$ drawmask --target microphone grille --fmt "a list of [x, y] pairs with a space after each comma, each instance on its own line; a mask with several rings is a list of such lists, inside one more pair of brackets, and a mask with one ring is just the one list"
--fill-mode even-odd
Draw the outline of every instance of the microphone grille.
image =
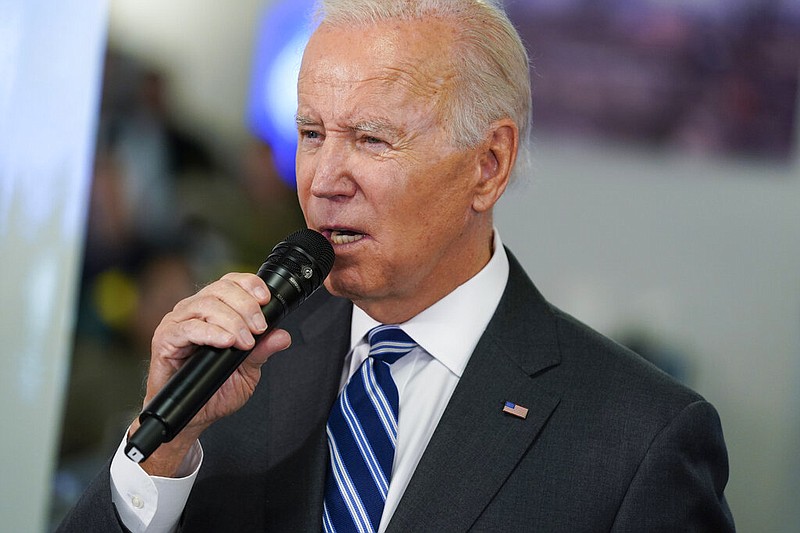
[[293, 233], [286, 237], [285, 242], [299, 247], [316, 260], [321, 271], [321, 279], [324, 279], [331, 271], [335, 258], [335, 254], [332, 246], [328, 240], [321, 234], [311, 229], [302, 229]]

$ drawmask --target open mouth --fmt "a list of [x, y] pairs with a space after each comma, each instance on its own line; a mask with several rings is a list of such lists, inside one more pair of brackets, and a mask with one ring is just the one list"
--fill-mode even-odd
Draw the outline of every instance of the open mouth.
[[333, 244], [348, 244], [356, 242], [364, 238], [363, 234], [358, 233], [346, 230], [330, 230], [330, 239]]

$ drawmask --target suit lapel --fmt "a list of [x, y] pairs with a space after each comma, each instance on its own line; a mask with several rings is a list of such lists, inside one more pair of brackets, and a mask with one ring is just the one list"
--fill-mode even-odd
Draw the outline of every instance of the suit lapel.
[[344, 357], [349, 350], [351, 306], [349, 301], [328, 297], [320, 288], [321, 296], [331, 299], [322, 303], [310, 302], [306, 306], [316, 309], [300, 322], [287, 327], [293, 338], [292, 348], [270, 359], [268, 369], [269, 385], [262, 388], [268, 396], [262, 404], [268, 411], [266, 430], [269, 435], [269, 471], [267, 475], [278, 482], [270, 484], [266, 515], [270, 517], [268, 530], [291, 531], [307, 531], [320, 530], [328, 452], [325, 426], [330, 408], [337, 395]]
[[[279, 435], [270, 434], [276, 454], [283, 450], [288, 455], [293, 445], [303, 440], [320, 425], [324, 426], [331, 406], [337, 395], [343, 360], [349, 349], [351, 305], [348, 301], [332, 297], [323, 293], [329, 300], [320, 302], [309, 302], [305, 305], [315, 310], [297, 323], [291, 323], [286, 328], [292, 336], [292, 347], [271, 357], [263, 369], [267, 384], [258, 388], [266, 397], [262, 403], [269, 411], [268, 422], [281, 429]], [[281, 460], [280, 455], [275, 455], [271, 460]]]
[[[537, 387], [533, 376], [559, 363], [555, 329], [548, 306], [509, 252], [511, 270], [508, 284], [496, 313], [478, 344], [389, 525], [388, 532], [425, 530], [436, 531], [465, 531], [470, 527], [502, 485], [531, 445], [559, 401], [558, 394]], [[501, 411], [506, 400], [530, 409], [526, 417], [522, 419]]]
[[292, 347], [271, 357], [262, 368], [262, 378], [251, 399], [237, 412], [218, 421], [201, 437], [206, 456], [215, 458], [201, 468], [186, 510], [185, 531], [317, 531], [321, 529], [322, 498], [326, 469], [327, 448], [324, 429], [330, 407], [337, 394], [343, 359], [349, 348], [351, 305], [348, 301], [332, 297], [321, 288], [309, 301], [280, 324], [292, 334]]

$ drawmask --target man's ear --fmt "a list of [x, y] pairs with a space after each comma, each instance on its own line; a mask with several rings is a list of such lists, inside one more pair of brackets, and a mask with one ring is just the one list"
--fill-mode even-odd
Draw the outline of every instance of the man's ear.
[[489, 210], [493, 207], [505, 190], [508, 184], [512, 168], [516, 159], [519, 141], [519, 129], [511, 119], [502, 119], [493, 124], [482, 147], [480, 158], [480, 181], [476, 184], [472, 205], [473, 209], [478, 212], [484, 212]]

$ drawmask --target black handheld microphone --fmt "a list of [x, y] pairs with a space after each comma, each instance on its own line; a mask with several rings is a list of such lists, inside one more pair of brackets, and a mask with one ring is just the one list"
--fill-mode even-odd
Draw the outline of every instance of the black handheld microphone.
[[[125, 449], [126, 455], [137, 464], [146, 459], [163, 443], [171, 441], [201, 409], [228, 378], [248, 356], [251, 350], [241, 350], [233, 348], [221, 349], [201, 346], [170, 379], [163, 388], [147, 405], [139, 416], [140, 426], [129, 439]], [[335, 257], [332, 246], [324, 236], [310, 229], [304, 229], [291, 234], [283, 241], [276, 245], [257, 273], [266, 283], [271, 293], [271, 299], [262, 309], [269, 329], [256, 337], [256, 341], [273, 330], [287, 314], [308, 298], [322, 283], [332, 268]]]

